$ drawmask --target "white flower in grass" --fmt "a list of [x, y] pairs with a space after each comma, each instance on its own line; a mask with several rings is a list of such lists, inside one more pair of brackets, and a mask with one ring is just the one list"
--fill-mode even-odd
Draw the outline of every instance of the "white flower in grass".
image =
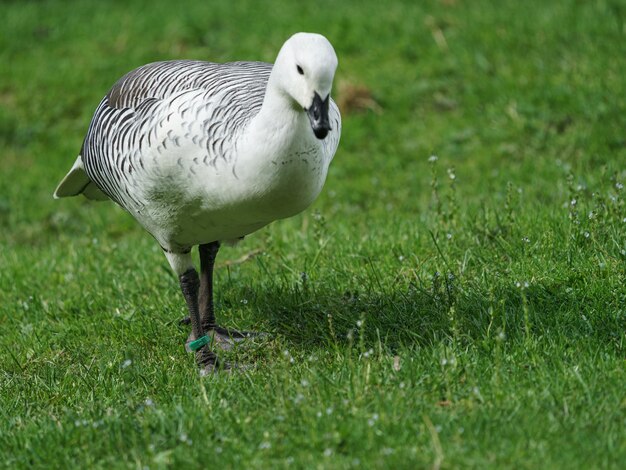
[[121, 365], [122, 368], [126, 368], [128, 367], [132, 364], [132, 360], [130, 359], [126, 359]]
[[587, 231], [585, 231], [583, 235], [584, 235], [585, 238], [589, 238], [590, 237], [590, 233]]
[[295, 361], [293, 357], [290, 354], [288, 350], [285, 350], [283, 353], [284, 357], [288, 359], [290, 363], [294, 363]]
[[328, 448], [324, 450], [323, 454], [325, 457], [329, 457], [333, 454], [333, 450], [330, 448]]
[[474, 386], [476, 387], [473, 387], [472, 391], [476, 398], [483, 402], [484, 400], [478, 386]]
[[615, 188], [619, 190], [623, 189], [624, 187], [624, 186], [621, 182], [617, 182], [615, 185]]
[[333, 413], [333, 409], [332, 407], [328, 407], [326, 410], [326, 413], [327, 415], [331, 415]]
[[374, 413], [368, 420], [368, 425], [372, 428], [379, 419], [379, 415], [376, 413]]
[[271, 447], [271, 443], [267, 441], [266, 441], [259, 443], [259, 449], [263, 450], [272, 448]]
[[433, 163], [437, 161], [438, 159], [439, 158], [435, 155], [431, 155], [428, 159], [428, 162]]

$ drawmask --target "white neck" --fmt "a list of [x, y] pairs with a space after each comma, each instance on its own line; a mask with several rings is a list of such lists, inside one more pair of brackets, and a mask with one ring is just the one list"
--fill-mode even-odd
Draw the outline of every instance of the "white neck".
[[[269, 214], [276, 218], [286, 217], [301, 211], [310, 204], [319, 193], [325, 179], [328, 166], [321, 151], [322, 147], [311, 130], [308, 118], [305, 112], [293, 105], [293, 100], [272, 83], [270, 78], [261, 110], [251, 121], [237, 142], [237, 154], [234, 173], [239, 181], [239, 187], [245, 188], [247, 196], [255, 201], [255, 212], [261, 220]], [[306, 158], [300, 157], [306, 153]]]
[[[310, 145], [313, 134], [309, 130], [310, 125], [307, 116], [297, 104], [276, 85], [270, 76], [261, 110], [250, 122], [243, 134], [238, 149], [240, 155], [247, 155], [251, 158], [274, 158], [286, 153], [299, 150], [295, 147]], [[255, 148], [248, 147], [254, 142]]]

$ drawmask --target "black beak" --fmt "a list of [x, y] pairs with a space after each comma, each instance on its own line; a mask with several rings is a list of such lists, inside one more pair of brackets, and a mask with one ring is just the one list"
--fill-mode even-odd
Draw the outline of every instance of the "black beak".
[[308, 109], [305, 109], [308, 115], [312, 129], [316, 137], [321, 140], [325, 138], [331, 129], [329, 121], [329, 105], [330, 95], [327, 96], [325, 100], [322, 100], [319, 94], [315, 92], [312, 104]]

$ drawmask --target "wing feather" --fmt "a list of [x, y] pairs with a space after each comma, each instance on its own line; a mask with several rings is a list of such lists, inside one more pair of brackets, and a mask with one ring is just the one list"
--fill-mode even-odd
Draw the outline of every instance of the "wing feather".
[[[260, 62], [236, 62], [221, 64], [198, 61], [167, 61], [148, 64], [130, 72], [118, 80], [100, 103], [93, 117], [83, 145], [82, 157], [84, 169], [90, 180], [104, 193], [124, 207], [142, 205], [132, 190], [132, 181], [138, 171], [143, 171], [144, 163], [140, 156], [150, 150], [161, 152], [169, 145], [182, 146], [184, 138], [202, 146], [203, 160], [214, 162], [217, 157], [226, 158], [224, 150], [230, 148], [231, 141], [261, 107], [268, 78], [272, 68], [271, 64]], [[158, 141], [157, 136], [162, 128], [167, 125], [173, 113], [182, 117], [195, 132], [188, 132]], [[203, 115], [199, 130], [197, 120], [199, 114]]]

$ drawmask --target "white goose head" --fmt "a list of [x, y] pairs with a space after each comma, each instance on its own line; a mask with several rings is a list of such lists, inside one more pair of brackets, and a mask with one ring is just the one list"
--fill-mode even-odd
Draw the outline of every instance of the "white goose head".
[[297, 33], [285, 42], [277, 57], [272, 74], [272, 80], [274, 85], [291, 99], [292, 104], [296, 108], [303, 109], [308, 115], [313, 132], [318, 139], [324, 139], [331, 129], [328, 117], [331, 87], [338, 62], [334, 49], [328, 40], [322, 35], [310, 33]]

